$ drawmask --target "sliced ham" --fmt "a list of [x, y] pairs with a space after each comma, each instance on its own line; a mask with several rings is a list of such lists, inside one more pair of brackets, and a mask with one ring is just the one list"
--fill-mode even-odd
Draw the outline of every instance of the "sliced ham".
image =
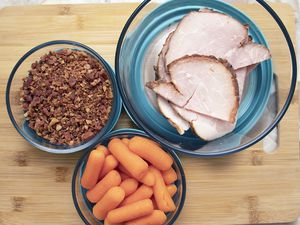
[[231, 64], [235, 70], [244, 67], [258, 63], [270, 58], [270, 54], [268, 49], [261, 45], [248, 43], [250, 41], [248, 35], [248, 27], [240, 23], [240, 22], [229, 16], [221, 13], [210, 10], [204, 10], [192, 12], [185, 16], [178, 25], [169, 42], [168, 50], [165, 57], [166, 65], [168, 65], [174, 61], [184, 56], [196, 54], [201, 55], [212, 55], [218, 58], [226, 59]]
[[241, 102], [242, 99], [244, 88], [245, 83], [247, 75], [253, 70], [248, 70], [248, 67], [244, 67], [244, 68], [239, 69], [235, 71], [238, 84], [239, 88], [239, 92], [240, 100]]
[[[165, 118], [167, 118], [171, 125], [176, 128], [179, 134], [182, 135], [187, 131], [190, 127], [189, 123], [180, 116], [175, 110], [169, 102], [162, 97], [158, 95], [157, 98], [157, 103], [160, 111]], [[172, 34], [173, 33], [170, 33], [166, 40], [165, 44], [163, 46], [162, 50], [159, 55], [157, 66], [157, 71], [156, 71], [158, 79], [162, 81], [170, 82], [170, 78], [166, 70], [164, 56], [166, 52], [168, 47], [168, 43]]]
[[[184, 119], [189, 122], [195, 134], [204, 140], [209, 141], [219, 138], [231, 132], [235, 129], [236, 123], [232, 123], [221, 120], [207, 116], [187, 110], [181, 107], [179, 107], [173, 104], [172, 106], [177, 113]], [[239, 92], [240, 96], [242, 96], [245, 80], [247, 73], [247, 68], [242, 68], [236, 71], [237, 80], [239, 85]]]
[[[181, 135], [191, 127], [198, 136], [205, 140], [209, 141], [223, 136], [233, 131], [236, 125], [236, 115], [238, 106], [231, 112], [231, 116], [225, 119], [228, 114], [227, 106], [231, 104], [228, 100], [226, 105], [219, 106], [220, 113], [212, 103], [213, 96], [207, 98], [210, 89], [214, 88], [213, 82], [208, 83], [198, 78], [203, 75], [190, 73], [186, 67], [179, 66], [171, 72], [173, 66], [183, 58], [192, 57], [193, 54], [204, 55], [200, 57], [212, 55], [226, 60], [233, 66], [234, 72], [230, 69], [229, 70], [232, 74], [236, 73], [236, 78], [231, 78], [239, 85], [233, 84], [234, 96], [239, 98], [238, 103], [242, 96], [246, 77], [259, 63], [271, 57], [269, 50], [263, 46], [252, 42], [252, 37], [248, 35], [248, 27], [243, 25], [231, 17], [221, 13], [216, 12], [212, 10], [205, 9], [198, 12], [193, 12], [184, 17], [174, 32], [170, 33], [159, 55], [156, 72], [158, 81], [149, 83], [148, 87], [152, 88], [157, 94], [157, 102], [161, 112], [178, 131]], [[200, 84], [208, 84], [209, 89], [205, 91], [205, 85]], [[223, 93], [223, 90], [216, 88], [217, 92]], [[225, 99], [231, 99], [229, 94]]]
[[235, 126], [235, 123], [232, 123], [217, 119], [187, 110], [184, 109], [175, 105], [173, 105], [173, 106], [176, 111], [180, 115], [185, 119], [190, 122], [190, 126], [191, 126], [195, 134], [204, 140], [209, 141], [219, 138], [229, 133], [234, 130]]
[[[168, 120], [172, 126], [176, 128], [179, 134], [183, 135], [190, 127], [190, 123], [192, 123], [194, 131], [203, 136], [202, 138], [206, 140], [211, 140], [222, 136], [230, 132], [234, 129], [235, 125], [227, 122], [210, 117], [195, 113], [189, 110], [182, 108], [170, 103], [161, 96], [157, 95], [157, 101], [159, 108], [161, 112]], [[165, 55], [168, 49], [169, 42], [174, 32], [171, 32], [168, 36], [159, 55], [157, 65], [157, 75], [158, 79], [163, 81], [170, 82], [171, 79], [167, 71], [165, 64]], [[236, 71], [236, 72], [239, 89], [240, 96], [242, 96], [243, 90], [244, 85], [247, 72], [247, 68], [242, 68]], [[210, 130], [210, 132], [206, 135], [199, 131], [199, 125], [203, 126], [203, 130]], [[249, 37], [249, 41], [253, 40]], [[251, 67], [254, 69], [256, 65]], [[249, 72], [253, 70], [249, 68]], [[205, 128], [208, 127], [208, 129]]]
[[181, 117], [175, 110], [169, 102], [163, 98], [159, 96], [158, 96], [157, 100], [158, 106], [161, 112], [168, 120], [172, 126], [176, 128], [179, 134], [182, 135], [190, 128], [189, 122]]
[[181, 107], [184, 107], [187, 103], [189, 99], [189, 97], [183, 95], [179, 92], [171, 82], [154, 81], [152, 82], [147, 83], [147, 87], [151, 89], [157, 94], [167, 100], [172, 102]]
[[265, 46], [250, 42], [243, 46], [239, 48], [237, 48], [233, 51], [228, 53], [224, 58], [225, 58], [233, 65], [234, 65], [235, 69], [238, 68], [250, 67], [268, 59], [272, 56], [271, 55], [269, 51]]
[[157, 75], [158, 79], [163, 81], [170, 82], [171, 80], [170, 76], [169, 75], [166, 67], [165, 56], [165, 55], [168, 50], [170, 40], [174, 32], [171, 32], [166, 39], [166, 40], [160, 53], [159, 53], [157, 65]]
[[186, 109], [233, 123], [235, 119], [239, 103], [238, 86], [235, 74], [226, 63], [213, 57], [194, 55], [192, 56], [187, 56], [177, 60], [168, 66], [169, 71], [172, 83], [160, 82], [152, 82], [147, 86], [167, 100], [177, 105]]

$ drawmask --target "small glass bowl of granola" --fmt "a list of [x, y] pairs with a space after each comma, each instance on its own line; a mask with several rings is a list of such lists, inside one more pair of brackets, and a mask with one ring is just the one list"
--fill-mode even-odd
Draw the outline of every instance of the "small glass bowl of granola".
[[27, 52], [16, 64], [11, 73], [7, 84], [6, 95], [6, 100], [7, 110], [12, 123], [18, 132], [33, 146], [45, 151], [52, 153], [70, 153], [79, 151], [90, 147], [97, 144], [97, 141], [104, 135], [112, 130], [119, 118], [122, 106], [120, 97], [115, 80], [115, 74], [107, 62], [94, 50], [80, 43], [72, 41], [58, 40], [41, 44]]

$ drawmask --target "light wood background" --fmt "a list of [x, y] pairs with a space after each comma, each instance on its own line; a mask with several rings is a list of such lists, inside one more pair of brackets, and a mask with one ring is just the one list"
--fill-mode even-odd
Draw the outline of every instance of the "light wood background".
[[[78, 41], [88, 45], [96, 50], [113, 65], [116, 43], [120, 32], [126, 20], [136, 6], [135, 4], [100, 4], [96, 5], [64, 5], [13, 7], [5, 8], [0, 11], [0, 161], [0, 225], [76, 225], [83, 224], [73, 205], [71, 194], [71, 178], [74, 166], [81, 153], [66, 155], [52, 155], [33, 148], [18, 134], [11, 124], [6, 112], [4, 99], [6, 83], [10, 72], [17, 60], [26, 52], [34, 46], [46, 41], [58, 39], [66, 39]], [[176, 224], [213, 224], [211, 225], [287, 222], [295, 221], [300, 214], [300, 174], [298, 132], [298, 96], [295, 96], [291, 106], [280, 126], [280, 147], [276, 154], [268, 155], [262, 152], [260, 143], [241, 153], [217, 159], [198, 159], [181, 156], [187, 179], [187, 197], [185, 206]], [[287, 48], [278, 29], [272, 20], [260, 7], [253, 5], [237, 5], [257, 22], [265, 34], [271, 46], [275, 68], [283, 87], [280, 91], [284, 94], [288, 93], [287, 85], [290, 68]], [[295, 38], [295, 21], [292, 10], [288, 5], [280, 4], [274, 4], [273, 6], [286, 24], [292, 37]], [[132, 125], [124, 113], [117, 127], [127, 127]]]

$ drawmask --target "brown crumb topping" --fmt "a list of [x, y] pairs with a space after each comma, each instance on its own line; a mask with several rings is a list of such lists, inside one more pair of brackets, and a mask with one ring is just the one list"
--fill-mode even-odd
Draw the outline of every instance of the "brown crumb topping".
[[99, 61], [84, 51], [80, 51], [68, 49], [63, 49], [57, 52], [50, 52], [41, 57], [40, 60], [33, 63], [27, 77], [23, 79], [23, 84], [20, 95], [24, 114], [29, 123], [29, 126], [40, 136], [55, 144], [75, 145], [92, 138], [95, 134], [101, 130], [108, 120], [111, 111], [113, 99], [113, 92], [111, 82], [107, 72]]

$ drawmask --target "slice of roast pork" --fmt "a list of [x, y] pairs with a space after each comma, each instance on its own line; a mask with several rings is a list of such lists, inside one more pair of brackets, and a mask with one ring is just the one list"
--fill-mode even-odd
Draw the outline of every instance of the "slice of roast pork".
[[[176, 128], [179, 134], [183, 135], [190, 127], [190, 123], [194, 122], [193, 123], [195, 128], [203, 124], [204, 128], [207, 127], [211, 130], [210, 135], [203, 135], [205, 140], [211, 139], [218, 138], [230, 132], [235, 128], [234, 124], [229, 123], [213, 118], [209, 117], [199, 114], [199, 120], [196, 113], [191, 111], [177, 106], [169, 102], [162, 97], [157, 94], [157, 101], [160, 111], [168, 120], [172, 126]], [[170, 40], [174, 32], [171, 32], [168, 36], [159, 55], [157, 65], [157, 79], [165, 81], [170, 83], [170, 77], [167, 71], [165, 60], [165, 55], [167, 51]], [[239, 93], [241, 97], [243, 93], [244, 82], [245, 83], [246, 74], [251, 72], [257, 65], [253, 65], [246, 68], [242, 68], [236, 71], [237, 78], [239, 89]], [[248, 42], [252, 42], [252, 39], [249, 35]], [[204, 118], [200, 123], [199, 122], [200, 118]], [[223, 126], [219, 128], [219, 126]], [[249, 69], [249, 71], [246, 70]], [[199, 130], [195, 129], [193, 130]]]
[[272, 56], [271, 55], [268, 49], [264, 46], [256, 43], [251, 42], [247, 43], [247, 44], [235, 49], [234, 51], [228, 53], [225, 58], [236, 68], [240, 68], [256, 66], [256, 64], [257, 64], [270, 58]]
[[158, 79], [163, 81], [170, 82], [171, 80], [167, 70], [165, 58], [165, 55], [168, 50], [170, 40], [174, 32], [171, 32], [166, 39], [166, 40], [161, 51], [158, 56], [158, 60], [156, 68], [157, 68], [156, 74]]
[[[158, 95], [157, 96], [157, 103], [160, 111], [165, 118], [167, 118], [171, 125], [176, 128], [179, 134], [182, 135], [187, 131], [190, 127], [189, 123], [180, 116], [175, 110], [169, 102], [162, 97]], [[159, 55], [158, 60], [156, 74], [158, 79], [162, 81], [170, 82], [170, 77], [167, 72], [166, 70], [164, 56], [166, 52], [168, 47], [168, 43], [172, 34], [173, 33], [170, 33], [166, 40], [165, 44], [163, 46], [162, 50]]]
[[[219, 138], [231, 132], [235, 129], [236, 123], [232, 123], [221, 120], [190, 111], [178, 106], [174, 104], [172, 106], [177, 113], [184, 119], [189, 122], [195, 134], [204, 140], [209, 141]], [[243, 68], [236, 71], [236, 75], [239, 86], [239, 92], [240, 96], [242, 96], [245, 80], [248, 72], [247, 68]]]
[[184, 56], [196, 54], [201, 55], [210, 55], [227, 60], [232, 65], [235, 70], [244, 67], [258, 63], [270, 58], [270, 53], [268, 49], [261, 45], [248, 43], [252, 41], [248, 37], [248, 27], [240, 23], [240, 22], [229, 16], [221, 13], [210, 10], [203, 10], [201, 11], [194, 11], [185, 16], [180, 22], [170, 40], [167, 52], [165, 56], [166, 64], [167, 65]]
[[157, 100], [158, 106], [161, 112], [164, 116], [169, 122], [172, 126], [176, 128], [179, 134], [182, 135], [190, 128], [189, 122], [181, 117], [175, 110], [169, 102], [162, 97], [161, 96], [157, 96]]
[[195, 55], [183, 57], [175, 61], [171, 64], [168, 67], [171, 79], [170, 83], [158, 81], [148, 83], [148, 87], [167, 100], [183, 108], [209, 116], [233, 123], [234, 123], [239, 103], [239, 92], [236, 77], [234, 72], [226, 62], [217, 59], [211, 56], [204, 56]]

